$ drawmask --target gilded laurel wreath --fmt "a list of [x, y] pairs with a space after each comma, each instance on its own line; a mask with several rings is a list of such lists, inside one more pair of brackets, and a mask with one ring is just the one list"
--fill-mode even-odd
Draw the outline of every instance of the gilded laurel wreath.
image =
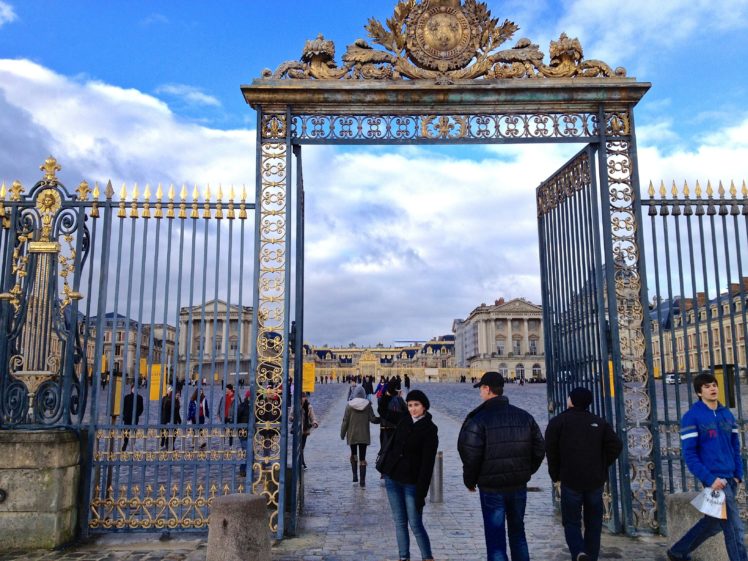
[[525, 38], [519, 39], [513, 48], [499, 50], [520, 28], [513, 22], [493, 17], [486, 3], [474, 0], [399, 0], [392, 17], [383, 24], [372, 17], [365, 27], [370, 39], [385, 50], [376, 50], [361, 38], [347, 48], [341, 68], [335, 62], [335, 45], [321, 35], [316, 39], [307, 42], [300, 61], [285, 62], [274, 72], [267, 70], [262, 74], [265, 79], [317, 79], [326, 80], [349, 79], [428, 79], [443, 83], [472, 79], [603, 77], [625, 77], [625, 69], [619, 68], [614, 71], [602, 61], [584, 60], [581, 43], [562, 34], [558, 41], [551, 42], [551, 61], [549, 65], [544, 64], [544, 55], [536, 44]]

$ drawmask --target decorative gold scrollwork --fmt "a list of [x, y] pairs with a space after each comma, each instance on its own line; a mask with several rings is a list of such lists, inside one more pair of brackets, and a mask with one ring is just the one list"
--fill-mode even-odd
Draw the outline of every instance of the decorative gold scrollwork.
[[289, 61], [280, 65], [275, 72], [264, 70], [264, 79], [310, 79], [327, 80], [350, 79], [366, 80], [429, 79], [442, 83], [481, 78], [491, 79], [625, 77], [627, 72], [622, 68], [613, 69], [601, 60], [584, 60], [581, 42], [564, 34], [550, 44], [550, 64], [544, 64], [544, 54], [528, 38], [521, 38], [511, 49], [498, 49], [520, 29], [514, 22], [493, 18], [485, 2], [474, 0], [400, 0], [386, 25], [372, 18], [365, 27], [371, 40], [385, 50], [376, 50], [361, 38], [348, 47], [341, 68], [335, 64], [335, 44], [321, 36], [306, 42], [300, 61]]

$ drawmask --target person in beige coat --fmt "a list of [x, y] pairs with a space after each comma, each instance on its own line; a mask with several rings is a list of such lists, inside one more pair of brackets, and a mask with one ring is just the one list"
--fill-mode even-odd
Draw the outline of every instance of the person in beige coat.
[[362, 385], [357, 385], [351, 393], [351, 398], [347, 403], [341, 427], [341, 439], [347, 439], [347, 443], [351, 449], [350, 459], [353, 476], [353, 483], [359, 482], [361, 487], [365, 487], [366, 465], [366, 450], [371, 441], [370, 432], [370, 423], [378, 424], [380, 420], [374, 413], [371, 403], [366, 397], [366, 393]]

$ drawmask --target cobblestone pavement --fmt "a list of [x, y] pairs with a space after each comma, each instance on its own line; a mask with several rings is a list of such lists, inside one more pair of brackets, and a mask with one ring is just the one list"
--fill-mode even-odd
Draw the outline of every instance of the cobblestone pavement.
[[[348, 448], [338, 436], [348, 388], [343, 384], [319, 385], [311, 400], [320, 419], [320, 427], [309, 437], [305, 455], [309, 468], [305, 473], [306, 488], [304, 514], [299, 522], [298, 535], [273, 546], [273, 561], [382, 561], [398, 559], [394, 529], [384, 487], [373, 467], [378, 447], [378, 428], [372, 428], [372, 445], [366, 454], [370, 465], [366, 489], [352, 484]], [[456, 441], [462, 419], [478, 402], [478, 393], [468, 384], [422, 384], [419, 389], [425, 390], [431, 401], [434, 420], [439, 428], [440, 448], [444, 455], [443, 503], [426, 502], [424, 521], [432, 542], [433, 553], [437, 561], [477, 561], [485, 558], [483, 527], [478, 495], [467, 491], [462, 484], [460, 459], [456, 451]], [[128, 535], [111, 535], [62, 551], [0, 556], [0, 561], [34, 560], [45, 561], [205, 561], [207, 536], [160, 541], [158, 536]], [[550, 482], [545, 463], [531, 480], [525, 521], [531, 558], [540, 561], [567, 561], [571, 558], [566, 547], [560, 522], [550, 503]], [[634, 561], [665, 561], [666, 541], [664, 537], [650, 536], [635, 538], [604, 534], [601, 559], [620, 559]], [[510, 386], [505, 389], [511, 402], [530, 411], [544, 430], [546, 422], [546, 385]], [[420, 557], [413, 538], [411, 550], [414, 560]]]

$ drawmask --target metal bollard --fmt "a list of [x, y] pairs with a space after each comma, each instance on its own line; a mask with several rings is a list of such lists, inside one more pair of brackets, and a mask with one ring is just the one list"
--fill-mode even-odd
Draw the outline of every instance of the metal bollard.
[[436, 457], [429, 494], [431, 503], [443, 503], [443, 451], [438, 451]]

